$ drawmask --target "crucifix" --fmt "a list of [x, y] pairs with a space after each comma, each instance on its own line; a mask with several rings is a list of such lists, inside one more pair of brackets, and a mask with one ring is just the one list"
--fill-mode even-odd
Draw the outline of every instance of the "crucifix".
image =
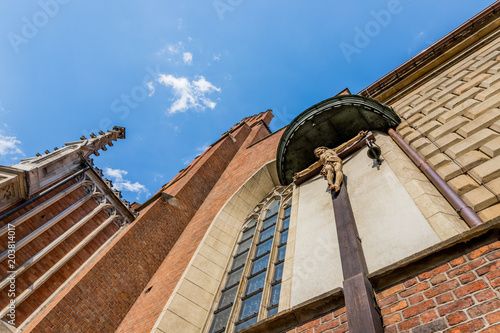
[[344, 279], [343, 283], [346, 308], [350, 333], [383, 333], [382, 319], [375, 301], [373, 287], [367, 277], [368, 271], [361, 243], [356, 226], [355, 220], [344, 179], [342, 159], [368, 144], [370, 148], [375, 140], [371, 132], [361, 131], [357, 136], [335, 148], [319, 147], [313, 151], [319, 160], [307, 168], [294, 175], [296, 185], [302, 179], [301, 183], [310, 178], [321, 168], [320, 174], [328, 181], [328, 188], [331, 192], [341, 260], [342, 270]]

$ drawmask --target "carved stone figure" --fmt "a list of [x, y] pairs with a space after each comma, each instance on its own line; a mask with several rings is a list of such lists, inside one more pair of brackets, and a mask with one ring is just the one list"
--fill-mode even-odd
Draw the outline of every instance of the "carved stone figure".
[[338, 155], [341, 151], [348, 147], [366, 135], [368, 131], [360, 131], [357, 136], [335, 148], [331, 149], [326, 147], [319, 147], [314, 150], [314, 154], [319, 160], [307, 168], [295, 174], [294, 178], [298, 178], [308, 173], [322, 165], [323, 166], [320, 173], [328, 182], [330, 191], [334, 193], [339, 191], [343, 180], [343, 174], [342, 169], [343, 165], [341, 159]]

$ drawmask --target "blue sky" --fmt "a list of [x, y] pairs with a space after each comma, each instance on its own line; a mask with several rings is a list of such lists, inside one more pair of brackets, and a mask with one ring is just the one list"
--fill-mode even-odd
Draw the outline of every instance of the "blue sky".
[[276, 114], [270, 129], [279, 129], [308, 107], [337, 93], [347, 87], [355, 94], [488, 6], [495, 1], [430, 0], [350, 1], [251, 1], [247, 0], [171, 1], [144, 0], [140, 1], [51, 0], [29, 1], [3, 0], [0, 4], [0, 165], [10, 165], [28, 157], [97, 131], [111, 129], [114, 125], [126, 127], [127, 137], [94, 159], [96, 165], [106, 171], [127, 200], [143, 202], [172, 178], [224, 132], [245, 117], [270, 109]]

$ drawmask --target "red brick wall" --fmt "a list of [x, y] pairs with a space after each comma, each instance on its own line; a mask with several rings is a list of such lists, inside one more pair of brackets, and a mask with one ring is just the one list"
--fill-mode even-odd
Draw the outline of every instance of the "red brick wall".
[[165, 305], [211, 223], [221, 208], [237, 190], [240, 186], [265, 164], [275, 158], [276, 150], [281, 135], [278, 133], [248, 149], [246, 147], [255, 141], [256, 136], [262, 136], [262, 125], [253, 126], [252, 131], [215, 186], [168, 255], [146, 287], [153, 287], [147, 294], [142, 293], [116, 332], [150, 332]]
[[[212, 189], [249, 134], [250, 127], [243, 124], [243, 129], [238, 132], [235, 143], [228, 135], [222, 139], [201, 156], [172, 184], [163, 191], [175, 196], [181, 207], [169, 206], [161, 197], [141, 211], [141, 215], [99, 255], [93, 263], [72, 282], [29, 326], [28, 330], [34, 332], [114, 332], [162, 262], [172, 249], [186, 226]], [[142, 309], [144, 315], [163, 306], [153, 304], [154, 309], [147, 306]], [[182, 272], [182, 264], [178, 267], [170, 265], [170, 270]], [[190, 252], [182, 252], [181, 257], [189, 261]], [[156, 286], [151, 293], [159, 290], [161, 286]], [[166, 283], [165, 288], [174, 288]], [[190, 230], [199, 233], [204, 231]]]
[[324, 315], [309, 322], [287, 331], [286, 333], [343, 333], [350, 331], [348, 329], [347, 317], [345, 313], [346, 311], [345, 306], [339, 309], [325, 314]]
[[431, 332], [500, 332], [500, 301], [499, 297], [500, 277], [500, 240], [492, 244], [479, 248], [440, 266], [377, 293], [377, 297], [386, 328], [387, 333], [404, 332], [420, 333]]
[[[118, 230], [115, 224], [110, 224], [79, 252], [47, 280], [40, 288], [35, 291], [23, 302], [16, 307], [16, 325], [20, 324], [30, 315], [85, 262], [88, 258]], [[103, 212], [100, 212], [35, 264], [16, 278], [16, 296], [18, 296], [29, 287], [106, 219], [107, 215]], [[97, 205], [93, 199], [89, 198], [80, 208], [70, 214], [22, 248], [16, 250], [16, 267], [22, 265], [94, 209]], [[17, 242], [69, 207], [87, 194], [81, 186], [38, 213], [15, 228], [15, 237]], [[72, 180], [56, 189], [10, 216], [2, 222], [2, 226], [16, 219], [76, 183], [76, 180]], [[4, 308], [10, 300], [7, 294], [8, 288], [0, 291], [0, 309]], [[0, 263], [0, 279], [6, 278], [8, 270], [7, 261]], [[7, 243], [7, 234], [0, 237], [0, 250], [4, 250]]]

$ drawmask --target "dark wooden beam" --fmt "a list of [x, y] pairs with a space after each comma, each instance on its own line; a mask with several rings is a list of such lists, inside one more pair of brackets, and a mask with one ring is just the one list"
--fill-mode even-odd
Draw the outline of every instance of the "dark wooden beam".
[[344, 175], [344, 181], [339, 192], [332, 194], [332, 198], [339, 245], [342, 268], [344, 280], [344, 290], [347, 318], [348, 318], [349, 332], [354, 333], [383, 333], [383, 326], [381, 317], [378, 312], [378, 308], [374, 296], [372, 285], [366, 277], [368, 273], [366, 262], [363, 252], [347, 190], [347, 181]]

